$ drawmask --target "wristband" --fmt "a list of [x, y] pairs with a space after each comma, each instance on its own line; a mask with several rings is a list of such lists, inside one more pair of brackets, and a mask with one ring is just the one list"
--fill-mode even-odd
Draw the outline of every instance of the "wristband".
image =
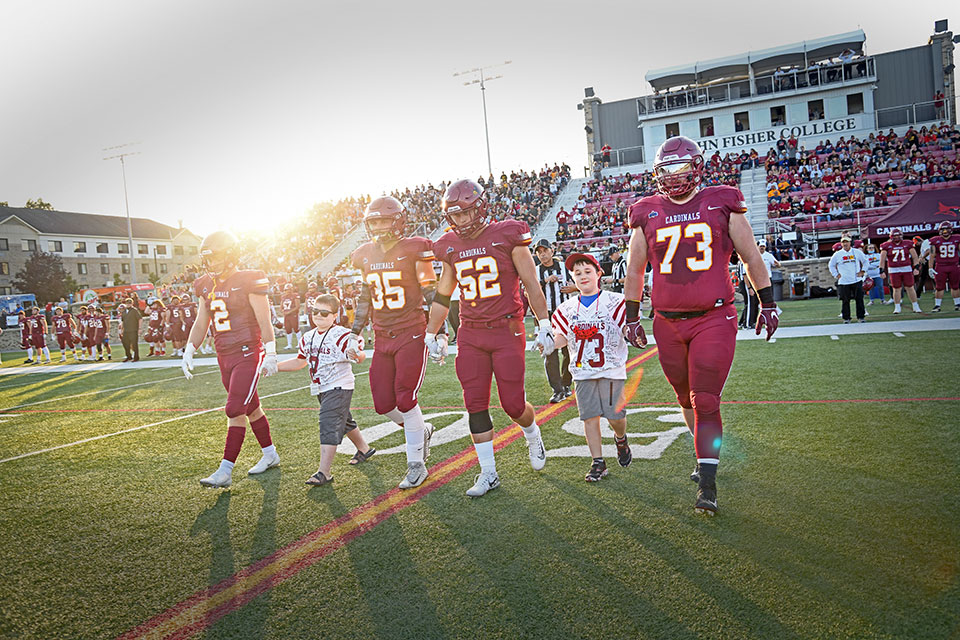
[[550, 320], [548, 319], [543, 319], [538, 321], [538, 325], [541, 330], [548, 329], [552, 329], [552, 324]]
[[195, 352], [196, 352], [196, 348], [192, 342], [188, 342], [185, 348], [184, 353], [184, 357], [192, 357]]
[[630, 320], [638, 318], [641, 314], [641, 301], [635, 300], [627, 300], [625, 306], [625, 311], [626, 319]]
[[756, 291], [762, 305], [771, 306], [775, 305], [774, 297], [773, 293], [772, 286], [768, 286]]
[[266, 355], [276, 355], [276, 341], [271, 341], [264, 344]]
[[451, 300], [450, 296], [442, 294], [438, 292], [433, 296], [433, 302], [445, 307], [450, 308]]

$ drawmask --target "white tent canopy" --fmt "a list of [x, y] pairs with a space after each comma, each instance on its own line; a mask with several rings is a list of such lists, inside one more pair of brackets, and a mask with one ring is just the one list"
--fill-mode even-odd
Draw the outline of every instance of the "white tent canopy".
[[753, 66], [754, 74], [763, 74], [784, 66], [803, 67], [809, 63], [833, 58], [848, 50], [861, 55], [866, 37], [862, 30], [819, 38], [757, 51], [752, 51], [731, 56], [649, 71], [644, 78], [657, 90], [684, 85], [690, 85], [728, 78], [745, 77], [749, 74], [749, 67]]

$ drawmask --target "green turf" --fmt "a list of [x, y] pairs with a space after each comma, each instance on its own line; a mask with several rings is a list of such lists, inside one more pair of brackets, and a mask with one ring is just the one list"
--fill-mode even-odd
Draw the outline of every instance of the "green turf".
[[[540, 475], [530, 470], [522, 439], [497, 454], [504, 487], [477, 501], [462, 495], [474, 479], [471, 470], [213, 625], [204, 635], [211, 638], [698, 638], [953, 638], [960, 628], [960, 512], [956, 400], [810, 404], [730, 404], [723, 408], [726, 427], [719, 481], [721, 514], [712, 520], [693, 515], [692, 441], [683, 434], [656, 460], [637, 459], [626, 471], [610, 460], [611, 474], [597, 485], [583, 482], [588, 459], [553, 457]], [[394, 487], [404, 471], [403, 455], [379, 456], [355, 469], [341, 455], [334, 467], [335, 485], [308, 490], [302, 483], [318, 464], [315, 400], [302, 390], [264, 399], [283, 466], [251, 480], [244, 473], [260, 454], [249, 433], [229, 492], [201, 490], [196, 480], [214, 470], [223, 448], [224, 420], [217, 411], [0, 465], [0, 637], [114, 637]], [[957, 331], [890, 335], [810, 338], [740, 343], [725, 400], [827, 400], [959, 397]], [[0, 418], [0, 459], [219, 406], [225, 397], [215, 372], [186, 382], [172, 369], [0, 377], [0, 409], [35, 401]], [[462, 404], [451, 364], [430, 367], [419, 399], [426, 407]], [[655, 359], [647, 362], [635, 401], [673, 407], [673, 395]], [[572, 408], [541, 426], [548, 449], [581, 445], [583, 439], [559, 428], [577, 412]], [[528, 354], [527, 398], [542, 405], [550, 395], [538, 360]], [[360, 376], [354, 400], [355, 415], [363, 428], [377, 423], [365, 377]], [[306, 385], [304, 371], [262, 380], [261, 397]], [[645, 412], [628, 418], [630, 432], [659, 432], [675, 426]], [[454, 455], [469, 444], [465, 438], [433, 448], [432, 463]], [[62, 400], [56, 398], [152, 381], [156, 383]], [[403, 442], [396, 432], [374, 444], [381, 449]], [[501, 410], [492, 412], [497, 428], [509, 424]]]

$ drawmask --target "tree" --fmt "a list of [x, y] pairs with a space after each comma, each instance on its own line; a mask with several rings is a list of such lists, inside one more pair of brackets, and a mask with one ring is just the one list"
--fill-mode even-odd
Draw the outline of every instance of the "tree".
[[28, 199], [24, 206], [26, 208], [31, 209], [50, 210], [50, 211], [54, 210], [53, 206], [49, 203], [42, 200], [44, 199], [38, 197], [36, 200]]
[[0, 206], [7, 207], [9, 207], [9, 205], [7, 201], [0, 201]]
[[149, 280], [155, 287], [160, 285], [161, 279], [156, 273], [151, 272], [148, 277]]
[[77, 283], [64, 269], [61, 257], [55, 254], [39, 251], [33, 253], [26, 263], [24, 269], [17, 273], [12, 283], [14, 289], [24, 293], [32, 293], [36, 295], [38, 302], [55, 301], [62, 297], [67, 297], [78, 289]]
[[120, 286], [124, 285], [128, 283], [122, 278], [120, 273], [115, 273], [114, 276], [113, 280], [114, 282], [114, 286]]

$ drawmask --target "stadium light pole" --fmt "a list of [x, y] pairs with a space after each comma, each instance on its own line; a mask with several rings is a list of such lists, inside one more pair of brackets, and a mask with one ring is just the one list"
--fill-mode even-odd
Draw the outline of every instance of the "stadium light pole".
[[[128, 238], [128, 250], [130, 261], [130, 284], [136, 284], [136, 272], [132, 238], [132, 225], [129, 210], [129, 206], [125, 173], [125, 157], [140, 154], [136, 151], [125, 151], [118, 154], [102, 158], [105, 160], [119, 159], [121, 164], [124, 192]], [[138, 143], [129, 143], [127, 144], [104, 148], [103, 151], [126, 148]]]
[[512, 61], [508, 60], [498, 64], [475, 68], [459, 72], [453, 74], [454, 77], [476, 73], [479, 77], [463, 83], [464, 86], [479, 84], [481, 91], [484, 119], [484, 124], [488, 165], [488, 173], [492, 175], [492, 166], [490, 148], [486, 101], [485, 100], [485, 83], [491, 81], [504, 77], [502, 75], [498, 75], [490, 77], [484, 75], [485, 70], [510, 64]]

